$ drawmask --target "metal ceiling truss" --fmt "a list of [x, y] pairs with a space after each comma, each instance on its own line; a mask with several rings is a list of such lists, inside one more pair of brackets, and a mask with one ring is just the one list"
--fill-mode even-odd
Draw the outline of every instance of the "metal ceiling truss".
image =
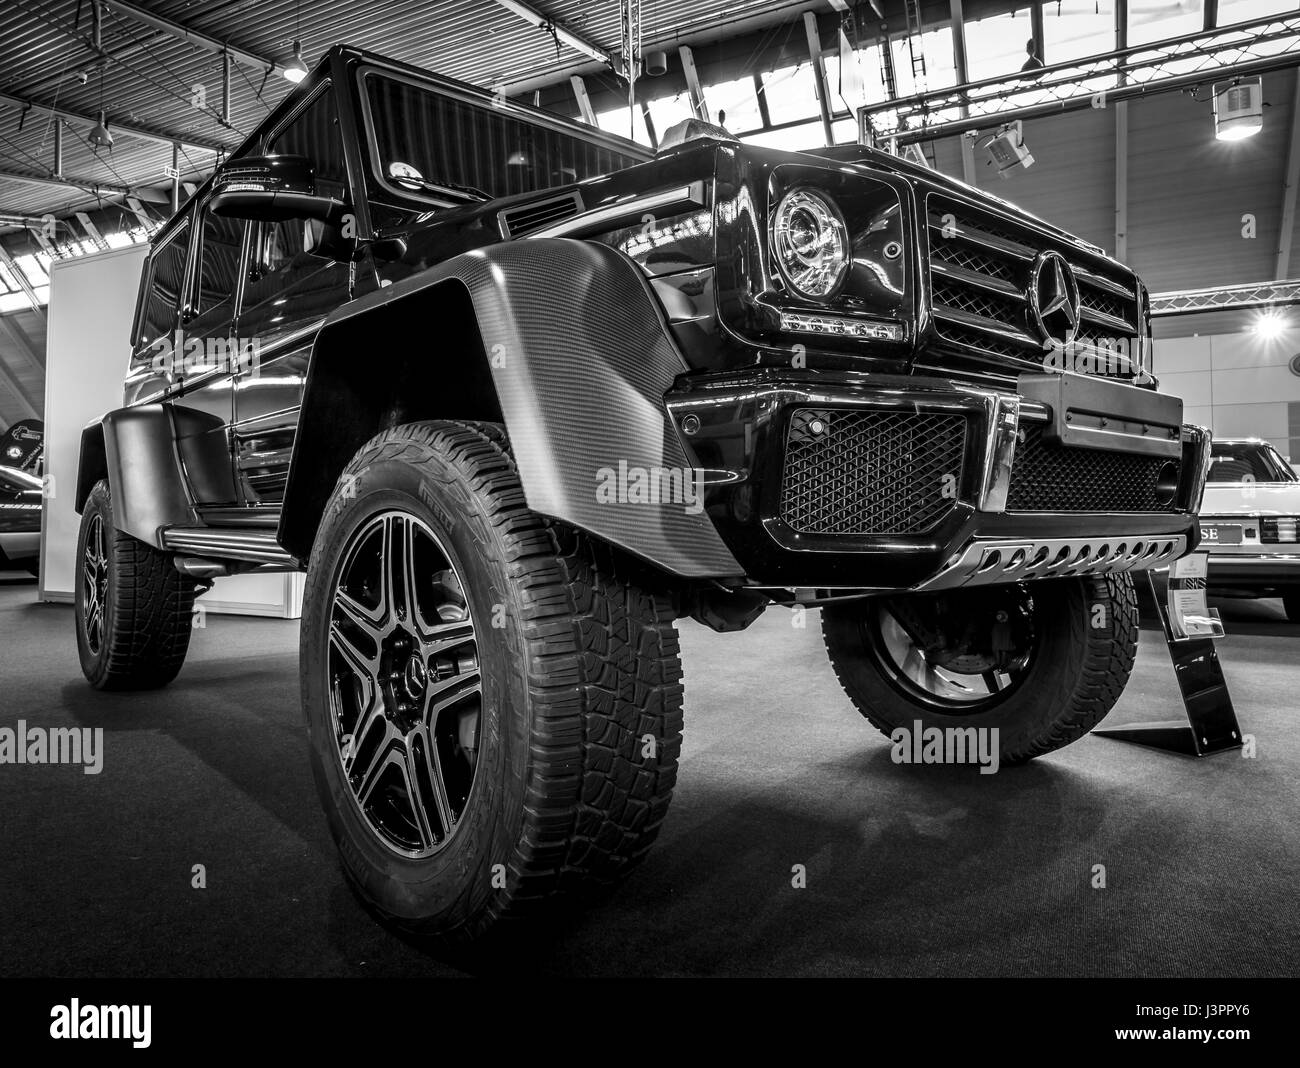
[[1300, 16], [1298, 12], [1144, 45], [1131, 46], [1080, 61], [1063, 63], [868, 105], [858, 110], [859, 132], [865, 144], [896, 142], [897, 146], [958, 134], [970, 129], [1108, 105], [1113, 102], [1300, 66]]
[[1153, 317], [1227, 310], [1240, 310], [1300, 304], [1300, 280], [1280, 280], [1274, 281], [1151, 294], [1151, 313]]
[[614, 55], [594, 41], [572, 30], [533, 6], [520, 0], [496, 0], [500, 5], [534, 26], [552, 35], [558, 44], [562, 43], [571, 49], [607, 65], [612, 69], [617, 69], [617, 63]]

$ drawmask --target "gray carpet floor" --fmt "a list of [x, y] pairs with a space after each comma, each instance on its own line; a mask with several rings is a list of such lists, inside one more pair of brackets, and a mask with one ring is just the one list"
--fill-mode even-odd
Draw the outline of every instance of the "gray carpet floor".
[[[32, 581], [7, 573], [0, 576], [0, 725], [103, 726], [106, 763], [97, 777], [68, 766], [0, 766], [0, 974], [30, 976], [456, 975], [474, 971], [566, 975], [1085, 975], [1204, 976], [1293, 975], [1300, 969], [1300, 795], [1300, 628], [1286, 623], [1278, 602], [1220, 602], [1231, 635], [1219, 648], [1244, 732], [1255, 737], [1257, 758], [1222, 755], [1198, 761], [1093, 736], [1028, 766], [982, 777], [970, 768], [898, 767], [889, 758], [888, 742], [855, 713], [828, 670], [815, 614], [802, 631], [773, 609], [746, 633], [719, 636], [687, 620], [680, 625], [686, 674], [686, 732], [679, 787], [662, 836], [646, 864], [612, 897], [482, 957], [449, 957], [401, 939], [375, 923], [345, 887], [311, 781], [297, 706], [296, 623], [209, 615], [177, 683], [145, 695], [104, 695], [89, 690], [78, 669], [70, 607], [37, 604]], [[1176, 718], [1182, 707], [1159, 632], [1144, 630], [1135, 676], [1108, 723]], [[205, 865], [207, 889], [191, 888], [193, 865]], [[1106, 889], [1092, 887], [1094, 865], [1105, 865]], [[806, 869], [806, 888], [791, 885], [794, 865]]]

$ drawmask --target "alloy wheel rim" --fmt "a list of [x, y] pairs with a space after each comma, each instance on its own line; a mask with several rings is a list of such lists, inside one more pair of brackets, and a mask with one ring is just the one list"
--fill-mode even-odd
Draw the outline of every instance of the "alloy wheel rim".
[[1034, 647], [1020, 662], [1002, 670], [987, 671], [977, 674], [965, 674], [931, 663], [922, 647], [908, 632], [882, 599], [869, 626], [878, 657], [894, 686], [940, 713], [954, 715], [969, 715], [984, 711], [1002, 702], [1019, 687], [1030, 670], [1034, 659]]
[[445, 848], [465, 815], [475, 777], [482, 710], [482, 686], [475, 624], [460, 577], [446, 548], [426, 523], [405, 511], [387, 511], [370, 518], [349, 538], [333, 580], [326, 664], [330, 712], [336, 756], [353, 801], [370, 830], [389, 849], [407, 858], [425, 858]]
[[94, 515], [91, 521], [86, 542], [82, 579], [83, 590], [82, 609], [83, 627], [89, 652], [97, 655], [103, 643], [104, 615], [108, 581], [108, 562], [103, 519], [101, 515]]

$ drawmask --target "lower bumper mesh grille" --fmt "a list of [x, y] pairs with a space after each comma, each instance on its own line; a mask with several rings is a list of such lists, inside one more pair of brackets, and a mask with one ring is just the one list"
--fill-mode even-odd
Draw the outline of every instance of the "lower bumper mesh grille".
[[781, 489], [781, 518], [798, 533], [841, 535], [920, 534], [930, 531], [948, 514], [957, 500], [966, 440], [966, 418], [960, 415], [830, 409], [797, 409], [791, 415]]
[[1160, 470], [1168, 461], [1162, 458], [1057, 445], [1045, 441], [1042, 427], [1028, 427], [1024, 441], [1016, 446], [1007, 506], [1010, 511], [1091, 512], [1172, 512], [1178, 510], [1175, 502], [1159, 503], [1157, 484]]

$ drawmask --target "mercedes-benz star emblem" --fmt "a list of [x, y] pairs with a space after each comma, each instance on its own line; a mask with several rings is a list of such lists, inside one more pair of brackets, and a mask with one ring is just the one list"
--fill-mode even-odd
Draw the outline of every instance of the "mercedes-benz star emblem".
[[419, 655], [413, 655], [407, 662], [404, 672], [404, 682], [407, 695], [413, 699], [418, 699], [423, 693], [428, 681], [428, 673], [424, 663]]
[[1071, 266], [1060, 253], [1047, 251], [1040, 254], [1034, 262], [1028, 294], [1032, 318], [1043, 340], [1063, 344], [1072, 342], [1078, 330], [1080, 314], [1080, 296], [1078, 284]]

